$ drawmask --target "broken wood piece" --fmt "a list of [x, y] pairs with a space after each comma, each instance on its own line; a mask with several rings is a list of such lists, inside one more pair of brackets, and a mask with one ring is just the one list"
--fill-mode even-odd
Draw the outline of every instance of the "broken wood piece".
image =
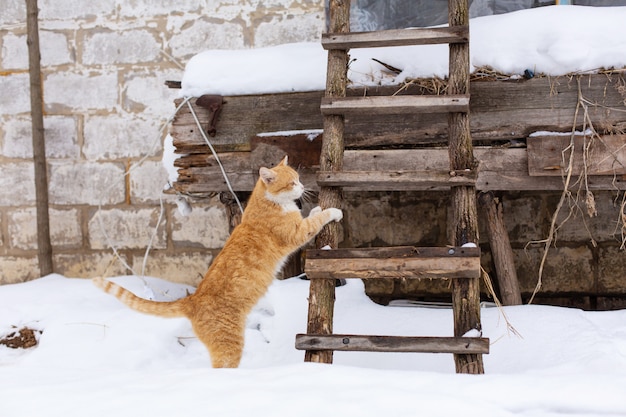
[[483, 210], [486, 220], [486, 228], [491, 251], [495, 266], [497, 279], [500, 291], [501, 300], [503, 305], [521, 305], [522, 301], [518, 278], [515, 266], [514, 257], [509, 238], [504, 222], [502, 202], [490, 192], [479, 193], [479, 203]]

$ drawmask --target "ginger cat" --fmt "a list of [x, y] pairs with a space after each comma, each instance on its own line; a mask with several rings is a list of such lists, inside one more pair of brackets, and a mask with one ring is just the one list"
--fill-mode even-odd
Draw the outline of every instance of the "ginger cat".
[[94, 283], [106, 292], [115, 296], [128, 306], [141, 312], [164, 317], [186, 317], [191, 321], [194, 332], [206, 346], [210, 354], [213, 368], [238, 367], [242, 355], [246, 318], [259, 299], [263, 296], [289, 255], [304, 245], [317, 235], [326, 223], [342, 220], [342, 211], [336, 208], [322, 209], [318, 207], [313, 209], [307, 218], [303, 218], [295, 202], [304, 194], [304, 186], [300, 183], [298, 173], [288, 166], [286, 157], [273, 169], [261, 167], [259, 171], [260, 177], [256, 184], [243, 215], [241, 224], [237, 226], [219, 254], [214, 260], [194, 294], [172, 302], [159, 302], [142, 299], [129, 291], [101, 277], [94, 279]]

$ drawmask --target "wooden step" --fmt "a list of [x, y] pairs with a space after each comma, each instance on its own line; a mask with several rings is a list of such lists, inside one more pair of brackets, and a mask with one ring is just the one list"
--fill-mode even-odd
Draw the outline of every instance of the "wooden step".
[[398, 247], [360, 248], [325, 250], [306, 250], [305, 273], [309, 279], [329, 278], [334, 279], [359, 278], [367, 279], [378, 278], [479, 278], [481, 273], [480, 260], [480, 249], [476, 247], [423, 247], [402, 246]]
[[469, 95], [398, 95], [396, 96], [377, 96], [355, 97], [326, 97], [322, 98], [320, 109], [323, 115], [348, 115], [366, 113], [377, 115], [402, 114], [429, 113], [439, 113], [454, 112], [465, 113], [469, 111], [469, 104], [470, 100]]
[[324, 49], [344, 49], [397, 46], [437, 44], [454, 43], [467, 43], [469, 39], [469, 30], [467, 26], [458, 26], [454, 27], [430, 28], [395, 29], [389, 30], [366, 32], [336, 33], [326, 33], [322, 34], [322, 45]]
[[323, 171], [317, 173], [317, 185], [324, 186], [354, 188], [365, 191], [392, 191], [439, 190], [457, 186], [475, 186], [477, 179], [477, 171], [471, 171], [427, 170], [398, 170], [396, 171], [349, 171], [331, 172]]
[[463, 354], [489, 354], [489, 339], [477, 337], [424, 337], [390, 336], [346, 335], [339, 334], [325, 335], [296, 334], [296, 349], [301, 350], [361, 351], [384, 352], [444, 353]]

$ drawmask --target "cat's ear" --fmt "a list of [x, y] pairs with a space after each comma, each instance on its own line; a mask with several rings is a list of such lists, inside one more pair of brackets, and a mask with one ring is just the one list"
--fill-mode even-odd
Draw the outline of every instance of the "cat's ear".
[[287, 166], [288, 164], [288, 155], [284, 155], [286, 156], [283, 158], [279, 164], [279, 165], [283, 165]]
[[276, 178], [276, 173], [269, 169], [264, 167], [261, 167], [259, 171], [259, 175], [261, 179], [265, 184], [269, 184], [273, 182]]

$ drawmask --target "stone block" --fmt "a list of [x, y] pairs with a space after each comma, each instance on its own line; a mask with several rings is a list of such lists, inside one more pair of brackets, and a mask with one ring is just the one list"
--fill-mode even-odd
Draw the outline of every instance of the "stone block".
[[[44, 119], [46, 155], [49, 158], [78, 158], [80, 155], [80, 149], [78, 143], [77, 125], [76, 120], [72, 117], [58, 116], [46, 116]], [[20, 118], [9, 119], [3, 126], [4, 134], [1, 146], [1, 152], [3, 156], [10, 158], [15, 158], [32, 159], [33, 155], [32, 148], [32, 124], [30, 118]]]
[[167, 87], [164, 81], [171, 80], [182, 80], [182, 70], [159, 71], [149, 70], [134, 70], [124, 74], [124, 83], [125, 87], [122, 91], [122, 103], [125, 110], [131, 113], [142, 113], [158, 116], [163, 124], [175, 111], [174, 99], [178, 97], [178, 91]]
[[92, 21], [115, 13], [117, 0], [102, 0], [86, 2], [82, 0], [65, 0], [61, 2], [57, 0], [40, 0], [38, 4], [39, 8], [39, 18], [42, 20], [63, 20], [72, 22], [72, 26], [76, 25], [75, 20], [87, 20]]
[[28, 72], [10, 73], [0, 74], [0, 90], [2, 93], [0, 96], [0, 115], [4, 116], [25, 113], [30, 113], [30, 84]]
[[[73, 248], [79, 248], [82, 244], [82, 233], [80, 225], [79, 214], [76, 209], [64, 210], [51, 209], [49, 211], [50, 230], [51, 242], [54, 249]], [[8, 212], [7, 216], [8, 234], [8, 239], [12, 248], [27, 250], [32, 250], [37, 249], [37, 216], [35, 207], [19, 209]]]
[[[564, 247], [550, 248], [543, 272], [540, 294], [577, 293], [595, 293], [596, 281], [594, 274], [594, 263], [592, 251], [586, 246], [573, 247], [575, 248]], [[539, 267], [543, 253], [543, 248], [533, 247], [525, 250], [517, 248], [513, 250], [520, 289], [523, 294], [532, 294], [537, 284]]]
[[26, 3], [21, 0], [3, 0], [2, 5], [2, 13], [0, 13], [0, 27], [9, 26], [15, 24], [19, 24], [25, 22], [26, 10]]
[[593, 203], [598, 214], [594, 216], [589, 216], [584, 200], [580, 198], [577, 206], [564, 205], [559, 216], [557, 221], [561, 226], [558, 231], [558, 241], [590, 242], [593, 238], [596, 242], [608, 242], [615, 241], [615, 234], [620, 235], [621, 225], [618, 228], [618, 222], [621, 218], [619, 205], [620, 201], [616, 201], [614, 193], [609, 191], [597, 191], [593, 193]]
[[[207, 251], [201, 252], [189, 252], [169, 254], [156, 251], [151, 252], [146, 263], [145, 275], [157, 277], [170, 281], [195, 286], [197, 286], [202, 279], [213, 259], [213, 254]], [[141, 273], [144, 260], [143, 256], [135, 256], [133, 259], [133, 267], [137, 275]]]
[[[148, 16], [170, 16], [174, 10], [178, 14], [194, 13], [201, 15], [201, 3], [195, 0], [160, 0], [158, 3], [151, 0], [137, 0], [130, 2], [126, 1], [120, 2], [118, 10], [119, 15], [126, 17], [141, 18]], [[219, 3], [223, 3], [225, 0], [220, 0]]]
[[88, 236], [90, 249], [108, 249], [112, 246], [119, 250], [128, 249], [144, 249], [151, 245], [152, 249], [163, 249], [167, 247], [166, 234], [166, 220], [164, 216], [160, 219], [161, 223], [157, 226], [161, 210], [148, 208], [144, 209], [125, 209], [113, 208], [93, 211], [88, 222]]
[[169, 45], [172, 55], [177, 58], [187, 59], [200, 52], [209, 49], [241, 49], [245, 47], [244, 38], [244, 28], [241, 24], [203, 18], [188, 20], [181, 25], [186, 27], [183, 31], [173, 31], [174, 35], [170, 38]]
[[[47, 69], [47, 67], [72, 63], [73, 57], [68, 45], [68, 41], [65, 34], [57, 32], [42, 30], [40, 36], [41, 64], [42, 68]], [[28, 50], [26, 40], [26, 35], [18, 35], [11, 33], [7, 33], [3, 38], [1, 60], [1, 64], [4, 69], [18, 70], [16, 69], [28, 70], [29, 66], [28, 57]]]
[[131, 167], [130, 174], [130, 193], [131, 203], [159, 203], [160, 199], [166, 200], [167, 199], [163, 192], [168, 183], [168, 175], [161, 161], [145, 161], [139, 165]]
[[153, 63], [160, 60], [160, 44], [157, 40], [156, 36], [149, 30], [141, 29], [121, 31], [98, 28], [87, 32], [83, 42], [82, 64], [87, 65], [101, 65], [124, 64]]
[[148, 120], [138, 117], [110, 115], [108, 116], [90, 116], [85, 118], [83, 152], [86, 158], [91, 161], [133, 158], [156, 155], [162, 148], [159, 127], [154, 119]]
[[[502, 196], [503, 208], [503, 219], [508, 232], [510, 241], [513, 246], [522, 247], [530, 241], [534, 241], [544, 239], [547, 232], [545, 229], [546, 222], [549, 226], [550, 218], [550, 214], [545, 210], [543, 198], [541, 196], [533, 194], [506, 193]], [[483, 227], [481, 231], [482, 241], [486, 240], [486, 232]], [[481, 217], [478, 222], [484, 227], [484, 222]]]
[[118, 77], [116, 72], [110, 71], [99, 72], [95, 71], [84, 71], [82, 72], [55, 72], [47, 75], [44, 80], [45, 98], [45, 110], [48, 114], [57, 113], [80, 111], [82, 114], [89, 110], [113, 110], [118, 104]]
[[613, 246], [600, 247], [598, 261], [599, 267], [598, 292], [602, 294], [626, 294], [626, 251], [621, 249], [617, 245]]
[[346, 209], [343, 223], [347, 226], [346, 244], [352, 247], [410, 245], [427, 246], [445, 245], [445, 211], [444, 202], [439, 199], [442, 193], [416, 193], [383, 192], [379, 193], [345, 193], [345, 199]]
[[35, 201], [34, 170], [34, 164], [31, 162], [15, 162], [13, 163], [6, 163], [0, 164], [0, 206], [34, 205]]
[[12, 256], [4, 256], [0, 258], [0, 285], [20, 283], [35, 279], [41, 276], [38, 264], [37, 256], [34, 254], [31, 256], [22, 256], [18, 257]]
[[[69, 253], [54, 254], [53, 257], [55, 272], [70, 278], [92, 278], [98, 276], [118, 276], [130, 273], [123, 264], [113, 253], [109, 252], [103, 253], [99, 252], [87, 253], [79, 253], [73, 252]], [[122, 255], [124, 262], [128, 264], [129, 260]]]
[[124, 165], [120, 163], [103, 163], [68, 161], [49, 161], [49, 195], [51, 204], [68, 205], [82, 204], [95, 205], [117, 204], [125, 202], [126, 198], [125, 169]]
[[317, 42], [321, 33], [325, 27], [325, 18], [323, 9], [313, 13], [295, 14], [285, 11], [281, 16], [277, 16], [270, 20], [259, 23], [254, 32], [254, 47], [262, 47], [287, 43], [306, 42]]
[[172, 215], [172, 239], [175, 247], [191, 247], [214, 248], [221, 248], [229, 237], [228, 222], [225, 211], [221, 205], [196, 205], [192, 204], [193, 210], [188, 216], [183, 216], [175, 209]]

